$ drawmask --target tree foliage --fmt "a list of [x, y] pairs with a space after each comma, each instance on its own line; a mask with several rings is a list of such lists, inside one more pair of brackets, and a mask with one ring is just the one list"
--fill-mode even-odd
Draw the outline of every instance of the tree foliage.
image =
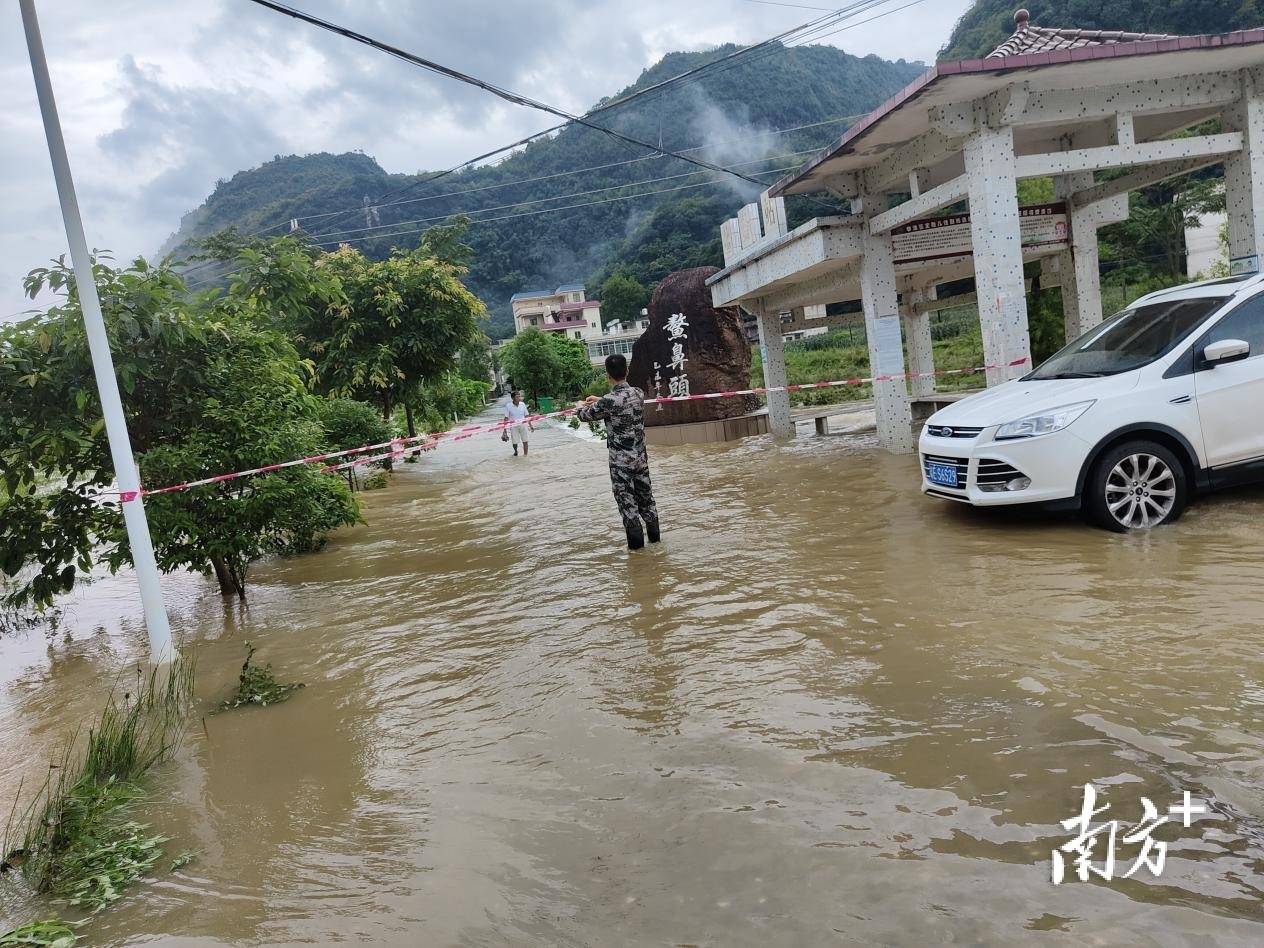
[[[276, 300], [249, 295], [239, 286], [226, 297], [206, 293], [189, 301], [182, 280], [169, 267], [140, 260], [123, 269], [98, 260], [95, 270], [126, 416], [143, 484], [151, 487], [318, 453], [326, 444], [317, 400], [308, 390], [311, 371], [282, 332], [272, 328]], [[113, 472], [72, 273], [63, 262], [33, 271], [25, 284], [31, 296], [47, 288], [62, 299], [46, 313], [0, 329], [0, 459], [6, 483], [0, 502], [0, 570], [16, 578], [9, 598], [44, 605], [99, 562], [114, 570], [131, 559], [116, 501], [98, 494], [112, 487]], [[308, 466], [146, 499], [159, 567], [167, 571], [184, 567], [215, 572], [223, 589], [243, 595], [248, 565], [265, 554], [298, 552], [318, 546], [330, 530], [357, 520], [358, 511], [344, 484]]]
[[634, 324], [640, 317], [641, 311], [648, 303], [649, 294], [645, 286], [633, 276], [622, 274], [614, 274], [601, 285], [601, 312], [603, 323], [614, 321]]
[[577, 396], [593, 381], [597, 374], [589, 360], [585, 343], [555, 333], [545, 333], [530, 327], [505, 345], [500, 351], [501, 362], [516, 388], [523, 389], [534, 402], [542, 396], [566, 398]]
[[322, 259], [317, 270], [340, 285], [344, 299], [329, 306], [305, 306], [285, 309], [282, 323], [293, 335], [305, 355], [315, 364], [319, 387], [330, 394], [350, 396], [378, 403], [388, 418], [396, 404], [405, 404], [424, 381], [435, 379], [455, 366], [457, 353], [478, 338], [478, 318], [485, 312], [481, 302], [461, 283], [462, 265], [426, 256], [425, 249], [397, 251], [385, 260], [373, 261], [346, 245]]
[[543, 395], [550, 395], [561, 374], [560, 362], [548, 335], [532, 326], [516, 336], [500, 350], [500, 360], [514, 387], [523, 390], [533, 402]]

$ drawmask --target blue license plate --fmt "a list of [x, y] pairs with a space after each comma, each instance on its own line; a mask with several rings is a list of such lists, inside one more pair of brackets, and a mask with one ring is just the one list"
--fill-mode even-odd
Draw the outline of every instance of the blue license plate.
[[953, 465], [942, 464], [931, 462], [926, 464], [927, 477], [930, 482], [943, 486], [958, 488], [957, 467]]

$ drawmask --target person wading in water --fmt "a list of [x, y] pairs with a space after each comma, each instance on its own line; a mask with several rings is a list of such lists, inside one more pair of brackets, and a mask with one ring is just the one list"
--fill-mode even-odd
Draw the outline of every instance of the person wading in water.
[[625, 526], [629, 549], [635, 550], [644, 547], [647, 536], [650, 543], [659, 543], [660, 533], [658, 514], [653, 495], [644, 436], [643, 404], [645, 397], [644, 392], [626, 383], [628, 365], [625, 355], [615, 354], [606, 357], [605, 366], [611, 386], [611, 392], [603, 397], [591, 396], [577, 406], [579, 420], [590, 423], [605, 420], [608, 431], [609, 467], [614, 497]]
[[514, 456], [518, 455], [519, 444], [521, 444], [524, 457], [529, 453], [528, 429], [534, 432], [534, 427], [528, 420], [528, 411], [526, 403], [521, 400], [522, 395], [520, 391], [514, 390], [511, 396], [511, 402], [505, 406], [505, 419], [509, 426], [503, 440], [512, 440]]

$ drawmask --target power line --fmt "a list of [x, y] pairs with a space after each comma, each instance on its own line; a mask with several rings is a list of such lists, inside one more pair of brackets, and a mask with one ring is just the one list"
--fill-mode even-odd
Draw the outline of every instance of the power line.
[[[461, 189], [399, 201], [373, 204], [374, 208], [392, 207], [435, 200], [458, 195], [477, 193], [617, 167], [660, 159], [667, 157], [660, 153], [594, 166], [466, 189]], [[861, 113], [787, 128], [755, 133], [739, 138], [710, 142], [679, 150], [685, 152], [704, 150], [747, 141], [756, 138], [767, 137], [856, 119], [864, 115]], [[342, 210], [313, 215], [301, 216], [293, 219], [301, 222], [316, 220], [344, 213]], [[790, 153], [794, 155], [811, 153], [815, 148], [807, 151]], [[688, 174], [698, 174], [703, 172], [697, 171]], [[739, 167], [744, 163], [738, 163], [734, 167]], [[645, 182], [628, 182], [632, 184]]]
[[[798, 41], [795, 45], [802, 45], [810, 39], [812, 34], [833, 25], [839, 21], [879, 6], [889, 0], [859, 0], [854, 3], [836, 10], [829, 16], [819, 17], [786, 31], [774, 37], [733, 52], [725, 56], [693, 68], [654, 85], [601, 105], [590, 111], [589, 115], [608, 110], [631, 101], [645, 97], [653, 97], [663, 92], [670, 85], [679, 82], [689, 81], [707, 69], [716, 69], [718, 74], [735, 67], [734, 60], [743, 55], [771, 46], [763, 55], [758, 57], [756, 61], [787, 47], [776, 45], [779, 40], [784, 40], [792, 36]], [[434, 180], [486, 159], [518, 147], [566, 126], [567, 122], [527, 137], [512, 144], [486, 153], [421, 180], [412, 182], [383, 196], [389, 197]], [[272, 3], [267, 0], [251, 0], [271, 9], [334, 31], [375, 47], [377, 42], [338, 27], [279, 4]], [[706, 163], [692, 161], [684, 155], [674, 152], [661, 151], [643, 142], [637, 142], [644, 147], [653, 148], [655, 154], [636, 159], [631, 159], [626, 163], [668, 156], [705, 166]], [[330, 212], [319, 217], [334, 217], [355, 213], [362, 208], [357, 207], [338, 212]], [[825, 35], [833, 35], [854, 25], [862, 25], [887, 14], [883, 13], [857, 24], [846, 26]], [[255, 232], [252, 236], [261, 234], [278, 226], [284, 226], [284, 220]], [[411, 62], [410, 56], [399, 51], [388, 50], [391, 55], [398, 55]], [[813, 127], [839, 120], [827, 120], [820, 123], [810, 123], [799, 128]], [[594, 125], [593, 127], [608, 134], [619, 135], [603, 127]], [[439, 195], [422, 198], [416, 200], [427, 200], [445, 196]], [[914, 1], [898, 9], [904, 9], [923, 0]], [[380, 200], [372, 206], [390, 206]], [[202, 268], [198, 266], [185, 271], [186, 274]], [[703, 145], [690, 150], [699, 150], [711, 146]], [[212, 261], [201, 266], [212, 266], [216, 263]], [[581, 124], [588, 124], [576, 117], [575, 120]], [[512, 183], [507, 183], [491, 187], [508, 186]], [[319, 219], [314, 216], [304, 219], [308, 220]], [[319, 237], [331, 232], [314, 235]], [[793, 128], [780, 131], [793, 131]], [[390, 202], [394, 204], [409, 202]], [[848, 119], [857, 117], [849, 115]], [[579, 172], [563, 172], [566, 174]], [[614, 162], [611, 166], [619, 164]]]
[[[703, 174], [703, 171], [692, 171], [577, 192], [572, 192], [536, 199], [512, 202], [503, 205], [465, 210], [453, 210], [434, 217], [403, 221], [325, 233], [319, 236], [334, 237], [344, 234], [360, 233], [430, 221], [447, 219], [461, 214], [482, 213], [516, 207], [522, 207], [565, 199], [615, 191], [637, 186], [660, 183], [666, 181]], [[816, 150], [812, 149], [766, 157], [736, 164], [735, 168], [811, 154]], [[766, 174], [767, 170], [757, 173]]]
[[[553, 208], [547, 208], [490, 218], [474, 219], [470, 221], [471, 225], [528, 217], [593, 206], [655, 195], [724, 184], [721, 180], [713, 180], [640, 193], [606, 198], [599, 200]], [[385, 239], [424, 233], [432, 228], [423, 229], [387, 234], [373, 234], [362, 237], [321, 243], [314, 243], [313, 246], [333, 246], [375, 239]], [[784, 168], [770, 169], [755, 174], [766, 174], [781, 173], [795, 166], [788, 166]]]
[[812, 10], [828, 10], [828, 8], [824, 8], [793, 3], [781, 2], [778, 0], [746, 0], [746, 2], [759, 3], [761, 4]]
[[272, 0], [250, 0], [256, 4], [345, 37], [432, 72], [484, 90], [511, 103], [539, 110], [598, 131], [614, 139], [656, 152], [660, 151], [706, 169], [754, 181], [740, 173], [713, 163], [664, 150], [637, 138], [595, 123], [587, 119], [541, 101], [509, 90], [466, 73], [408, 52], [363, 34]]
[[[830, 17], [820, 17], [780, 34], [776, 37], [752, 45], [721, 58], [694, 68], [653, 86], [604, 104], [589, 113], [607, 110], [618, 105], [622, 105], [653, 92], [661, 92], [665, 86], [678, 81], [687, 81], [706, 69], [764, 47], [778, 38], [785, 39], [794, 34], [810, 27], [816, 27]], [[530, 143], [542, 137], [566, 127], [567, 122], [540, 131], [508, 145], [483, 154], [387, 193], [378, 202], [424, 184], [454, 173], [479, 162]], [[850, 15], [861, 8], [870, 7], [875, 0], [861, 0], [834, 12], [836, 17], [846, 13]], [[286, 223], [281, 221], [256, 232], [256, 235]], [[354, 214], [361, 209], [355, 206], [341, 213]]]
[[[667, 157], [661, 153], [626, 160], [530, 178], [520, 179], [474, 188], [457, 190], [373, 206], [377, 207], [389, 207], [441, 199], [447, 197], [481, 192], [627, 165]], [[809, 129], [845, 122], [852, 122], [866, 113], [858, 113], [785, 128], [752, 133], [738, 138], [709, 142], [689, 147], [680, 151], [696, 151]], [[226, 263], [219, 260], [208, 260], [180, 271], [184, 277]], [[310, 221], [346, 214], [345, 209], [295, 218], [300, 221]], [[760, 160], [772, 160], [812, 153], [819, 149], [811, 149], [778, 156], [770, 156]], [[627, 182], [624, 186], [633, 186], [665, 179], [650, 179]], [[191, 288], [207, 284], [207, 279], [188, 284]], [[555, 195], [554, 199], [578, 196], [577, 194]], [[267, 227], [248, 236], [257, 236], [272, 228]], [[337, 232], [321, 232], [317, 237]], [[396, 224], [378, 225], [383, 227], [400, 226]]]
[[[658, 195], [725, 184], [722, 180], [711, 180], [651, 191], [612, 197], [553, 208], [546, 208], [488, 218], [471, 219], [469, 223], [473, 225], [530, 217]], [[315, 247], [337, 246], [366, 241], [424, 234], [439, 224], [428, 227], [385, 234], [375, 234], [332, 241], [313, 243]], [[755, 173], [762, 175], [783, 173], [795, 165], [771, 169]], [[214, 282], [209, 278], [189, 283], [186, 287], [191, 290]], [[400, 225], [382, 225], [383, 228]], [[448, 219], [448, 215], [440, 219]]]
[[[863, 25], [910, 8], [926, 1], [924, 0], [910, 0], [912, 1], [901, 6], [884, 12], [868, 19], [849, 25], [842, 29], [848, 29]], [[825, 33], [816, 37], [818, 40], [823, 39], [843, 31], [844, 30], [840, 29]]]

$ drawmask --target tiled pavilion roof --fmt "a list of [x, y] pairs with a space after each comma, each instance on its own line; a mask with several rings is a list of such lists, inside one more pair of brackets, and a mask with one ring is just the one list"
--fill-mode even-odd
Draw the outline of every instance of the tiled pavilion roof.
[[1049, 28], [1030, 25], [1029, 11], [1022, 9], [1015, 14], [1016, 31], [1012, 36], [989, 54], [988, 59], [1004, 58], [1015, 56], [1114, 44], [1176, 39], [1173, 35], [1111, 31]]

